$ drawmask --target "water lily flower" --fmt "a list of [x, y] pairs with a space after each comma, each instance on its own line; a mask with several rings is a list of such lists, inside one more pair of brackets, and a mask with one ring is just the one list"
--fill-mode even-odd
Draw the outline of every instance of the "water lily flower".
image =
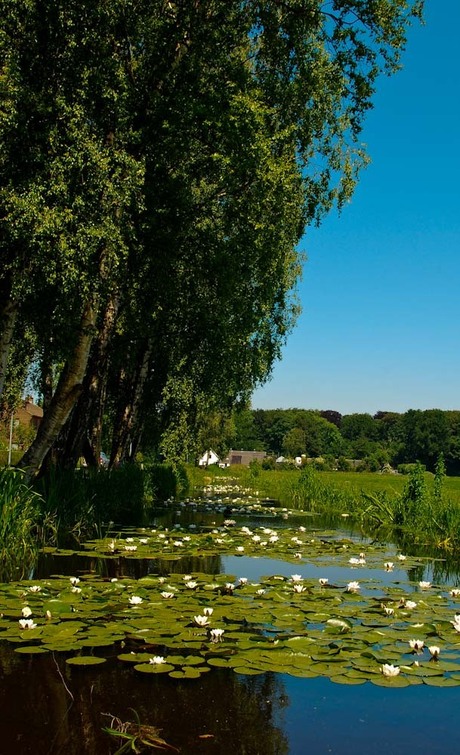
[[142, 544], [147, 544], [148, 542], [148, 538], [140, 538], [139, 541]]
[[185, 585], [187, 588], [192, 589], [192, 590], [196, 588], [198, 583], [195, 581], [193, 580], [191, 580], [187, 582], [186, 581]]
[[239, 579], [239, 583], [242, 585], [246, 585], [248, 581], [249, 580], [245, 577], [240, 577]]
[[302, 559], [302, 553], [298, 552], [294, 554], [294, 558], [298, 559]]
[[400, 674], [400, 668], [391, 664], [383, 664], [381, 668], [382, 674], [387, 677], [394, 677]]
[[416, 608], [417, 607], [417, 603], [415, 601], [407, 600], [406, 599], [404, 607], [408, 609], [408, 610], [412, 610]]
[[407, 559], [406, 555], [400, 554], [398, 554], [398, 560], [403, 561]]
[[179, 547], [183, 546], [183, 542], [181, 541], [174, 541], [173, 544], [174, 546]]
[[213, 612], [214, 609], [211, 607], [205, 607], [203, 610], [204, 615], [209, 616], [211, 616]]
[[319, 578], [318, 583], [319, 581], [320, 586], [324, 586], [328, 584], [328, 578]]
[[127, 537], [126, 540], [127, 543], [131, 543], [134, 542], [134, 538], [132, 537]]
[[194, 621], [197, 626], [202, 627], [209, 625], [209, 620], [207, 616], [205, 615], [197, 615], [195, 616], [194, 617]]
[[389, 616], [393, 616], [394, 614], [394, 609], [390, 607], [384, 606], [383, 605], [383, 609], [386, 615]]
[[299, 582], [303, 580], [303, 578], [302, 576], [297, 574], [292, 574], [291, 577], [292, 582]]
[[33, 593], [37, 593], [41, 591], [41, 586], [39, 585], [33, 585], [27, 589]]
[[19, 624], [22, 629], [32, 629], [36, 628], [37, 624], [34, 623], [32, 619], [28, 619], [24, 618], [19, 620]]
[[111, 581], [110, 579], [111, 583], [113, 583], [118, 582], [118, 578], [114, 577], [115, 578], [111, 578]]
[[131, 552], [135, 552], [137, 550], [137, 546], [135, 545], [125, 545], [124, 547], [125, 551]]
[[431, 586], [431, 582], [427, 581], [420, 581], [419, 583], [419, 587], [423, 590], [425, 589], [429, 589]]
[[75, 586], [79, 584], [80, 580], [78, 577], [70, 577], [70, 583]]
[[232, 519], [226, 519], [225, 521], [224, 519], [223, 525], [227, 527], [234, 526], [236, 523], [236, 521]]
[[294, 592], [299, 593], [300, 593], [306, 590], [306, 588], [302, 585], [299, 583], [295, 583], [294, 582], [293, 587]]
[[385, 570], [388, 571], [392, 571], [394, 567], [394, 563], [392, 562], [385, 562], [384, 565]]
[[423, 649], [424, 645], [424, 641], [422, 640], [416, 639], [412, 639], [408, 641], [411, 648], [414, 652], [420, 653]]
[[81, 588], [74, 585], [71, 588], [71, 592], [74, 593], [81, 593], [82, 591], [82, 589]]
[[183, 575], [183, 580], [186, 582], [191, 580], [192, 579], [192, 575], [188, 574], [184, 574], [186, 575]]
[[234, 584], [229, 582], [228, 581], [225, 585], [225, 589], [231, 592], [233, 592], [234, 588]]
[[242, 546], [238, 546], [237, 548], [236, 546], [236, 551], [241, 553], [244, 552], [244, 547]]
[[277, 542], [278, 542], [279, 538], [277, 535], [272, 535], [273, 536], [270, 536], [269, 541], [272, 545], [273, 544]]
[[150, 658], [149, 659], [149, 664], [156, 665], [162, 664], [165, 663], [165, 658], [161, 656], [154, 656]]
[[433, 659], [436, 660], [439, 656], [441, 651], [439, 647], [437, 646], [429, 646], [428, 649]]
[[355, 592], [360, 589], [360, 587], [359, 582], [355, 581], [352, 581], [347, 584], [347, 591], [350, 592]]
[[108, 547], [110, 551], [114, 551], [115, 550], [116, 544], [114, 540], [112, 540], [108, 545]]
[[256, 591], [257, 596], [258, 595], [262, 595], [265, 594], [266, 590], [262, 588], [260, 588], [260, 589]]
[[129, 603], [132, 605], [137, 605], [142, 603], [143, 601], [142, 597], [134, 595], [129, 598]]
[[23, 617], [26, 618], [30, 617], [32, 615], [32, 611], [29, 606], [24, 606], [21, 611]]
[[175, 594], [172, 592], [164, 591], [160, 593], [161, 597], [165, 599], [171, 599], [175, 597]]
[[459, 632], [460, 632], [460, 614], [456, 614], [453, 621], [450, 622], [453, 626], [456, 631]]
[[365, 561], [365, 560], [360, 558], [352, 557], [349, 559], [349, 563], [352, 565], [359, 565], [366, 562]]
[[451, 597], [456, 598], [460, 596], [460, 589], [453, 588], [450, 592]]
[[304, 526], [299, 526], [299, 531], [303, 533], [306, 532], [306, 527]]
[[212, 642], [217, 642], [222, 641], [223, 635], [225, 630], [223, 629], [216, 628], [210, 630], [210, 638]]

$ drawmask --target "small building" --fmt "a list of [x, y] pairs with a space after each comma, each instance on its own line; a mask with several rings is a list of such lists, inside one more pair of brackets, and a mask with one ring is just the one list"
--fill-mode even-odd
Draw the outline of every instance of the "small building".
[[261, 451], [230, 450], [226, 459], [225, 463], [229, 465], [239, 465], [248, 466], [252, 461], [256, 461], [260, 462], [266, 457], [266, 453], [263, 451]]
[[40, 407], [34, 404], [32, 396], [27, 396], [19, 407], [14, 411], [14, 418], [15, 424], [19, 424], [23, 426], [37, 430], [43, 417], [43, 409]]
[[198, 466], [205, 467], [219, 463], [219, 458], [215, 452], [211, 449], [209, 449], [199, 458], [198, 462]]

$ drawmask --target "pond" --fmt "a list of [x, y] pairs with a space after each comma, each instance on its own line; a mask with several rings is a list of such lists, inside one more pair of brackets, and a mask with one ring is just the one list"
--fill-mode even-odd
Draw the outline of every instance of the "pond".
[[139, 734], [137, 723], [156, 728], [172, 752], [259, 755], [303, 755], [307, 753], [406, 753], [410, 749], [424, 753], [458, 753], [460, 745], [457, 709], [460, 702], [460, 608], [459, 569], [455, 561], [385, 541], [366, 537], [344, 520], [334, 522], [277, 507], [275, 503], [222, 496], [163, 507], [147, 529], [118, 531], [111, 525], [104, 536], [85, 544], [81, 551], [45, 549], [28, 580], [0, 585], [0, 711], [0, 753], [79, 754], [113, 753], [131, 741], [103, 731], [132, 722], [131, 736]]

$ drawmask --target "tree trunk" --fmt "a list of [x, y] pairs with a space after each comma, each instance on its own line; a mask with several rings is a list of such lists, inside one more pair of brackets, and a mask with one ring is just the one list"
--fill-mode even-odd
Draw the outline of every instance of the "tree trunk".
[[108, 367], [109, 349], [119, 309], [119, 297], [117, 293], [113, 293], [106, 306], [101, 326], [96, 337], [93, 342], [86, 372], [83, 382], [82, 391], [61, 435], [60, 450], [57, 451], [57, 460], [65, 467], [74, 468], [80, 456], [84, 456], [87, 463], [91, 466], [97, 465], [100, 454], [100, 433], [97, 437], [99, 443], [94, 443], [93, 438], [95, 434], [93, 428], [102, 425], [102, 416], [105, 400], [105, 391]]
[[128, 379], [126, 373], [120, 382], [120, 396], [119, 407], [115, 423], [110, 460], [110, 467], [118, 464], [124, 459], [130, 457], [129, 447], [138, 431], [139, 417], [143, 394], [148, 375], [150, 360], [153, 348], [153, 341], [149, 339], [143, 351], [136, 366], [135, 373], [129, 381], [129, 386], [131, 390], [127, 393]]
[[43, 418], [34, 441], [19, 463], [20, 468], [25, 469], [29, 480], [33, 479], [37, 474], [45, 457], [61, 431], [82, 390], [82, 385], [88, 362], [91, 345], [94, 337], [97, 313], [95, 304], [92, 300], [85, 305], [82, 316], [77, 340], [73, 352], [64, 367], [48, 410]]

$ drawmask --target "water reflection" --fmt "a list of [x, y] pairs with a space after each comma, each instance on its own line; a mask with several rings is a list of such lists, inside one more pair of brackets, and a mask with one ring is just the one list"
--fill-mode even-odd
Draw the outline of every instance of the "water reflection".
[[103, 733], [102, 728], [110, 725], [109, 713], [125, 721], [134, 720], [133, 709], [142, 723], [160, 728], [164, 739], [185, 754], [213, 752], [222, 755], [241, 753], [248, 755], [287, 755], [289, 747], [283, 728], [283, 711], [288, 701], [282, 677], [269, 673], [254, 677], [244, 677], [218, 669], [198, 680], [183, 682], [164, 677], [139, 675], [132, 669], [108, 662], [105, 671], [67, 668], [61, 657], [19, 657], [7, 647], [0, 647], [0, 659], [4, 677], [0, 691], [0, 702], [2, 713], [1, 752], [41, 755], [98, 755], [115, 751], [122, 744]]

